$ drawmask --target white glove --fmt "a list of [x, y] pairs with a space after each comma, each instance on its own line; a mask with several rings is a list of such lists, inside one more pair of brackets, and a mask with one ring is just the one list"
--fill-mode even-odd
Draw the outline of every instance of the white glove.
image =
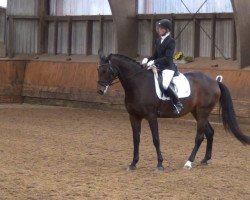
[[154, 65], [154, 60], [152, 60], [148, 62], [147, 65], [149, 67], [153, 65]]
[[148, 60], [148, 58], [144, 58], [141, 63], [143, 65], [147, 64]]
[[[157, 67], [153, 64], [149, 66], [148, 65], [147, 70], [152, 70], [156, 78], [158, 79], [158, 71]], [[150, 60], [150, 62], [151, 62], [151, 61]]]

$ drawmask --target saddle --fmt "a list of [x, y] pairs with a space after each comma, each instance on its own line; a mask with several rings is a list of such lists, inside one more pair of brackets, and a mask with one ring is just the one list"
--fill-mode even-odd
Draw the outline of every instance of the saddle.
[[[173, 87], [177, 94], [178, 98], [184, 98], [190, 96], [191, 92], [190, 85], [188, 80], [183, 74], [178, 71], [176, 71], [170, 84], [170, 87]], [[168, 100], [170, 99], [167, 94], [165, 96], [162, 83], [163, 77], [162, 79], [162, 74], [158, 72], [152, 68], [152, 72], [154, 73], [155, 89], [157, 95], [159, 99], [164, 100]]]

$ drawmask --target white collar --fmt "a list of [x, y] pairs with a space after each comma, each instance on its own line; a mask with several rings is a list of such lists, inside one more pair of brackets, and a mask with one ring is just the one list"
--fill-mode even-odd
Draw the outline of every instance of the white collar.
[[165, 39], [166, 38], [170, 35], [170, 33], [169, 31], [166, 35], [162, 36], [161, 37], [161, 44]]

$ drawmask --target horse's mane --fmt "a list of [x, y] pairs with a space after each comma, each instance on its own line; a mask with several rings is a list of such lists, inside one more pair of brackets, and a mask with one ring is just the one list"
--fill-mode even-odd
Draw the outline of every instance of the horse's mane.
[[107, 57], [109, 61], [113, 55], [114, 56], [118, 57], [122, 59], [126, 59], [128, 61], [132, 63], [130, 64], [135, 64], [140, 67], [142, 67], [139, 62], [136, 61], [136, 60], [125, 55], [119, 54], [111, 54]]

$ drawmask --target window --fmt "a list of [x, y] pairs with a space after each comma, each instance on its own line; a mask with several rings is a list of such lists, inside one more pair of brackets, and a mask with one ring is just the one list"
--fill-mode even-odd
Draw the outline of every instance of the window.
[[[189, 12], [185, 7], [181, 1], [182, 0], [138, 0], [138, 13], [141, 14], [150, 14], [157, 13], [155, 14], [168, 13], [189, 13]], [[229, 0], [217, 1], [219, 0], [207, 0], [207, 1], [202, 7], [199, 12], [200, 13], [209, 13], [220, 12], [218, 13], [227, 12], [233, 12], [231, 1]], [[183, 0], [183, 1], [191, 12], [195, 13], [204, 2], [206, 0], [191, 0], [193, 1], [187, 0]]]
[[62, 16], [69, 15], [111, 15], [111, 12], [108, 0], [50, 0], [50, 15]]

